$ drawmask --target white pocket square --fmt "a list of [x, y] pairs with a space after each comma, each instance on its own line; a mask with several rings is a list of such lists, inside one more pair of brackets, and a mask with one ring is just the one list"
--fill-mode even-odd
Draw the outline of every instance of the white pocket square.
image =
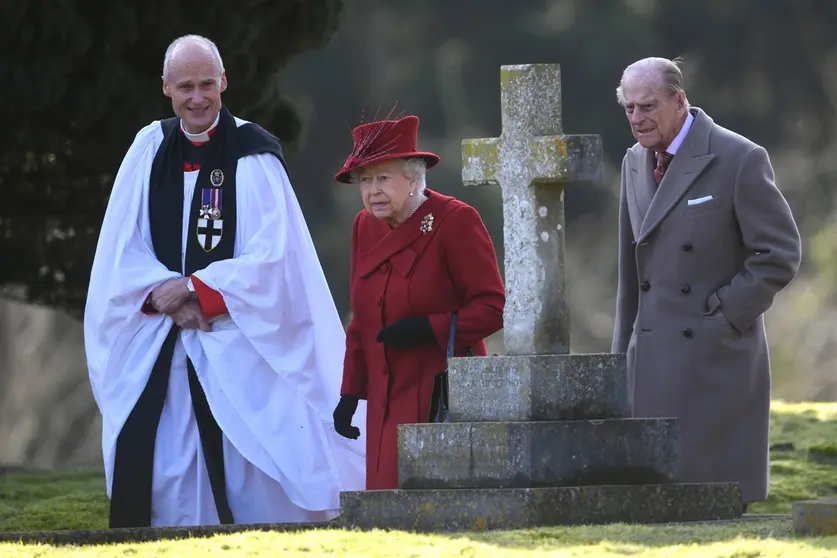
[[712, 200], [713, 196], [710, 195], [699, 198], [687, 200], [687, 205], [692, 206], [701, 204]]

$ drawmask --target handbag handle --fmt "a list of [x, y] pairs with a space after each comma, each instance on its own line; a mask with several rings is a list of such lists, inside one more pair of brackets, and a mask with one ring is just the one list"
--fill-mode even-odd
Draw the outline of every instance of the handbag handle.
[[458, 317], [458, 312], [453, 312], [451, 320], [447, 352], [447, 358], [452, 358], [455, 354], [455, 339]]

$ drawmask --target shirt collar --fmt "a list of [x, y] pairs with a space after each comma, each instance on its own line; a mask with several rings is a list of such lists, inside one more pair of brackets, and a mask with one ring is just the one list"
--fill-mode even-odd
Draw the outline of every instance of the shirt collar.
[[671, 155], [675, 155], [677, 151], [682, 144], [686, 137], [694, 119], [694, 115], [688, 110], [688, 115], [686, 120], [680, 131], [665, 151]]

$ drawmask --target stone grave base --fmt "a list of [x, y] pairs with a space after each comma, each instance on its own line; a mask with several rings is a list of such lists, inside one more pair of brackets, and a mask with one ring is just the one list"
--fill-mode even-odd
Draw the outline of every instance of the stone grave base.
[[837, 535], [837, 498], [802, 501], [792, 503], [792, 514], [794, 530], [798, 535], [813, 535], [830, 536]]
[[676, 421], [672, 419], [617, 419], [611, 420], [535, 422], [473, 422], [399, 425], [398, 461], [399, 465], [399, 489], [531, 488], [594, 485], [642, 485], [665, 484], [676, 480], [679, 457]]
[[566, 525], [624, 523], [659, 523], [728, 520], [740, 518], [743, 512], [737, 483], [683, 484], [656, 485], [618, 485], [548, 488], [421, 490], [389, 490], [341, 493], [342, 521], [349, 528], [370, 529], [374, 528], [426, 532], [504, 530]]

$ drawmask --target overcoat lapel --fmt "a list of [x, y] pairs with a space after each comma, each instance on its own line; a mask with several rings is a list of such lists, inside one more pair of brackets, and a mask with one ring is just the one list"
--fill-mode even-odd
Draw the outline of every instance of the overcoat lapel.
[[639, 238], [641, 227], [650, 208], [657, 187], [654, 181], [653, 174], [654, 161], [652, 152], [646, 149], [640, 149], [639, 153], [635, 153], [631, 160], [630, 190], [631, 194], [629, 201], [633, 206], [632, 214], [638, 217], [631, 219], [634, 237]]
[[[683, 143], [672, 160], [656, 193], [653, 197], [643, 220], [637, 241], [641, 242], [652, 232], [676, 205], [716, 155], [709, 153], [709, 138], [714, 121], [699, 108], [694, 108], [695, 119]], [[641, 164], [650, 179], [651, 187], [654, 188], [653, 173], [653, 155], [648, 149], [643, 149], [644, 155], [636, 158], [646, 164]], [[640, 179], [637, 194], [639, 200], [646, 184]]]
[[[390, 262], [394, 271], [405, 277], [409, 275], [418, 256], [433, 236], [435, 230], [441, 223], [447, 215], [451, 206], [448, 202], [450, 198], [438, 194], [426, 188], [428, 200], [406, 221], [394, 229], [390, 229], [384, 221], [377, 221], [375, 225], [380, 239], [369, 249], [361, 252], [358, 264], [360, 276], [367, 277], [386, 262]], [[426, 235], [422, 231], [422, 222], [429, 214], [433, 215], [432, 229]]]

